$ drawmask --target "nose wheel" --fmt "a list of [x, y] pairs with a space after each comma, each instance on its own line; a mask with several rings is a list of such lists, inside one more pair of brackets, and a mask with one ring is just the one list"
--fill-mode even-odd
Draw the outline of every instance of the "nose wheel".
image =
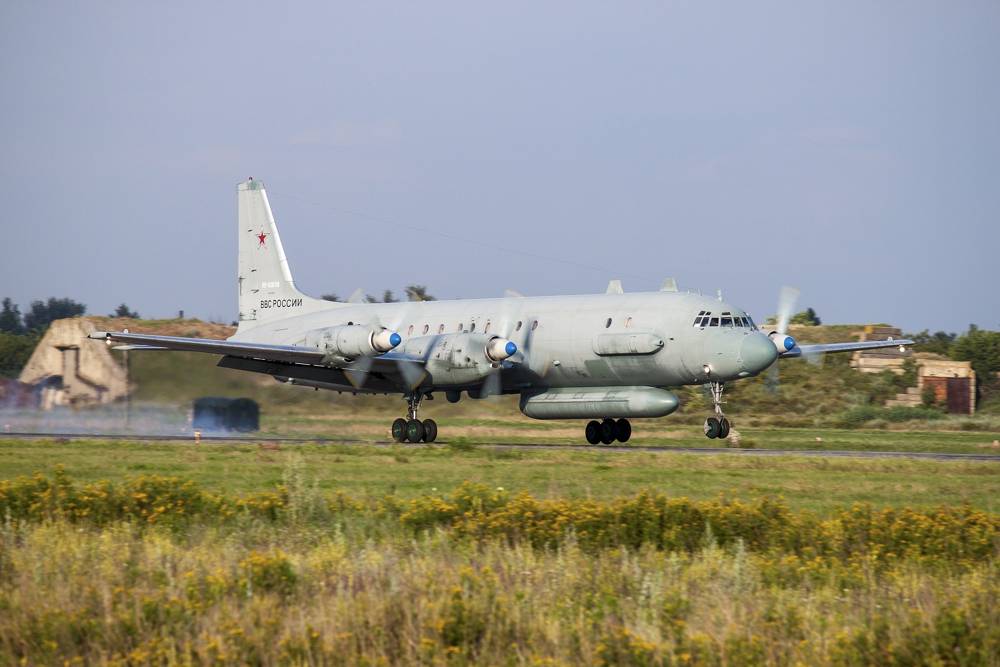
[[706, 436], [711, 439], [723, 439], [727, 438], [730, 432], [731, 424], [724, 414], [721, 407], [724, 388], [723, 383], [714, 382], [710, 384], [715, 415], [707, 418], [704, 423], [704, 432]]
[[586, 425], [585, 432], [585, 436], [588, 442], [593, 445], [599, 444], [609, 445], [617, 440], [622, 443], [626, 442], [630, 439], [632, 432], [631, 423], [626, 419], [613, 419], [607, 418], [600, 422], [593, 420]]
[[435, 441], [438, 433], [438, 428], [436, 423], [433, 419], [419, 420], [418, 415], [419, 406], [423, 397], [422, 393], [406, 396], [407, 404], [407, 418], [398, 418], [393, 421], [391, 429], [392, 437], [395, 442], [404, 442], [417, 443], [421, 442], [430, 443]]

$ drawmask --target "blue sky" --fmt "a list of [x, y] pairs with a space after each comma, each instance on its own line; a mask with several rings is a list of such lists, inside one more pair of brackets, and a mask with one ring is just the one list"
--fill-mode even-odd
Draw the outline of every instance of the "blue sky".
[[677, 3], [294, 3], [90, 3], [6, 2], [0, 8], [0, 195], [3, 199], [0, 293], [20, 301], [67, 295], [104, 314], [123, 300], [147, 316], [193, 315], [227, 321], [235, 318], [235, 184], [250, 175], [265, 181], [296, 281], [308, 293], [397, 290], [416, 281], [444, 298], [500, 295], [506, 287], [530, 294], [602, 292], [610, 278], [621, 278], [627, 290], [654, 289], [669, 275], [685, 287], [723, 294], [761, 318], [773, 312], [781, 284], [801, 287], [802, 300], [828, 322], [889, 321], [908, 330], [1000, 326], [996, 257], [1000, 248], [1000, 4], [995, 2]]

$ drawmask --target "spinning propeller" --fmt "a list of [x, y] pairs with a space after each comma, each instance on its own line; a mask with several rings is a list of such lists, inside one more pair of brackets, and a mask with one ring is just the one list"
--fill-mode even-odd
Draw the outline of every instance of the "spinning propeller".
[[[778, 307], [776, 317], [776, 330], [770, 333], [769, 337], [775, 345], [780, 355], [793, 350], [797, 344], [794, 338], [786, 333], [801, 291], [796, 288], [785, 286], [779, 291]], [[765, 382], [769, 391], [774, 392], [778, 390], [780, 378], [777, 359], [768, 370]], [[822, 352], [801, 354], [810, 364], [818, 364], [822, 362]]]

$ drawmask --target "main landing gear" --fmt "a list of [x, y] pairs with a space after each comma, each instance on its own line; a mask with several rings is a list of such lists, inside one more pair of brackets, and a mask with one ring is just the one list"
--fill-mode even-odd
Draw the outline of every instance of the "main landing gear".
[[629, 421], [625, 418], [616, 420], [607, 418], [600, 422], [593, 420], [588, 423], [585, 429], [586, 438], [589, 443], [595, 445], [599, 443], [609, 445], [616, 440], [623, 443], [628, 441], [632, 433], [632, 429]]
[[433, 419], [419, 420], [418, 415], [419, 406], [423, 397], [422, 393], [405, 396], [407, 403], [407, 418], [397, 418], [392, 425], [392, 435], [395, 442], [405, 442], [416, 443], [423, 442], [430, 443], [435, 441], [438, 433], [438, 428], [436, 423]]
[[704, 423], [704, 432], [707, 437], [711, 439], [719, 438], [724, 439], [729, 436], [731, 424], [728, 419], [724, 416], [721, 406], [724, 387], [723, 383], [713, 382], [710, 386], [714, 406], [715, 416], [707, 418]]

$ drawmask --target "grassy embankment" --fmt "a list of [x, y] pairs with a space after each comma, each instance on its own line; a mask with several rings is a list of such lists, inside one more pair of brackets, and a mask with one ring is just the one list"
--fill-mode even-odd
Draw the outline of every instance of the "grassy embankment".
[[310, 479], [309, 456], [292, 455], [282, 466], [282, 487], [242, 495], [204, 491], [184, 480], [151, 476], [123, 482], [78, 483], [60, 473], [0, 483], [0, 610], [0, 662], [146, 664], [150, 663], [307, 664], [724, 664], [942, 664], [995, 665], [1000, 654], [1000, 565], [1000, 515], [967, 507], [920, 509], [828, 506], [820, 515], [767, 498], [749, 501], [671, 499], [654, 492], [608, 500], [540, 498], [473, 484], [411, 497], [326, 493]]

